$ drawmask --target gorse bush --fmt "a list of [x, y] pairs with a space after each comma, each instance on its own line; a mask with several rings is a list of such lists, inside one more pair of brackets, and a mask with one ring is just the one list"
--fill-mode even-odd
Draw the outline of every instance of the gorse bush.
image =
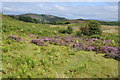
[[67, 30], [71, 33], [73, 32], [73, 27], [69, 26], [68, 26]]
[[77, 36], [81, 37], [82, 35], [82, 33], [80, 29], [76, 34]]
[[73, 31], [73, 27], [69, 26], [68, 26], [66, 30], [61, 30], [58, 32], [62, 33], [66, 33], [71, 34]]
[[100, 23], [97, 21], [91, 20], [89, 21], [80, 28], [80, 29], [82, 32], [82, 34], [90, 36], [91, 35], [100, 35], [102, 32], [100, 28]]

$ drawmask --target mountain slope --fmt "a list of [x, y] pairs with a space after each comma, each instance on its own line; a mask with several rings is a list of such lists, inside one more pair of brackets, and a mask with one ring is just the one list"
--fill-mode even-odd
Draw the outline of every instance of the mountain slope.
[[[41, 14], [27, 13], [28, 14], [15, 15], [11, 15], [15, 17], [13, 18], [18, 18], [20, 16], [25, 17], [29, 17], [37, 20], [43, 23], [48, 23], [61, 22], [59, 21], [65, 22], [66, 21], [70, 23], [83, 23], [87, 21], [88, 21], [90, 20], [80, 19], [67, 19], [63, 17], [60, 17], [51, 15]], [[101, 23], [103, 25], [114, 25], [115, 26], [116, 25], [117, 27], [119, 22], [115, 21], [103, 21], [95, 20]]]
[[65, 21], [67, 19], [64, 18], [51, 15], [42, 14], [38, 14], [29, 13], [25, 14], [19, 15], [14, 15], [17, 17], [21, 16], [34, 18], [40, 21], [45, 22], [50, 22], [61, 21]]

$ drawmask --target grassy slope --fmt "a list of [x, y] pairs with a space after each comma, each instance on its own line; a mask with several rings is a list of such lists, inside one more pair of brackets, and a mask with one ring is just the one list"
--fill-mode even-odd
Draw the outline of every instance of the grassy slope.
[[[66, 19], [61, 17], [53, 16], [52, 15], [46, 15], [46, 14], [34, 14], [34, 13], [22, 14], [22, 15], [19, 15], [19, 16], [25, 16], [25, 17], [27, 16], [32, 18], [34, 18], [41, 21], [45, 22], [46, 21], [54, 22], [54, 21], [64, 21]], [[18, 15], [17, 16], [18, 16]]]
[[[95, 54], [95, 52], [85, 51], [77, 51], [73, 49], [70, 48], [70, 46], [60, 46], [56, 45], [42, 46], [38, 46], [31, 43], [29, 43], [31, 39], [33, 39], [36, 37], [31, 37], [26, 34], [27, 33], [34, 33], [37, 35], [39, 30], [40, 31], [45, 29], [50, 30], [49, 35], [56, 35], [53, 31], [56, 31], [61, 28], [53, 28], [55, 27], [49, 28], [49, 25], [39, 24], [35, 24], [22, 22], [15, 20], [12, 19], [6, 16], [4, 16], [3, 19], [3, 26], [9, 26], [8, 31], [4, 32], [3, 33], [3, 41], [2, 45], [3, 45], [2, 51], [3, 49], [2, 57], [3, 65], [3, 69], [5, 73], [1, 73], [3, 74], [3, 77], [23, 77], [21, 78], [28, 77], [36, 77], [41, 78], [39, 77], [60, 78], [79, 78], [94, 78], [98, 77], [102, 78], [113, 77], [117, 77], [118, 73], [118, 62], [115, 60], [111, 59], [107, 59], [103, 57], [103, 54]], [[7, 38], [8, 35], [17, 35], [23, 38], [25, 42], [16, 42]], [[21, 28], [17, 30], [19, 31], [14, 30], [16, 27], [20, 27]], [[41, 34], [41, 36], [49, 36], [45, 34], [44, 34]], [[33, 29], [34, 28], [30, 26], [35, 26], [35, 28]], [[34, 31], [36, 32], [31, 32], [31, 30]], [[10, 32], [9, 30], [10, 28]]]
[[48, 24], [40, 24], [28, 23], [20, 21], [15, 20], [7, 16], [3, 16], [3, 32], [10, 32], [8, 33], [17, 32], [21, 34], [24, 33], [29, 33], [38, 35], [43, 36], [47, 36], [56, 35], [59, 33], [57, 31], [61, 28], [55, 27], [49, 28], [50, 25]]

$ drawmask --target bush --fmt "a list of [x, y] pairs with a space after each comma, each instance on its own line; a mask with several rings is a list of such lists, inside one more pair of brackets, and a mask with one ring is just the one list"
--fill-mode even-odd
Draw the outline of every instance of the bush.
[[82, 35], [82, 33], [80, 29], [76, 34], [77, 36], [81, 37]]
[[90, 36], [91, 35], [100, 35], [102, 32], [100, 28], [100, 23], [97, 21], [92, 20], [88, 21], [85, 25], [80, 28], [80, 29], [82, 32], [82, 34]]
[[68, 26], [67, 30], [71, 33], [73, 32], [73, 27], [69, 26]]
[[88, 22], [89, 32], [90, 34], [89, 35], [97, 34], [98, 35], [102, 33], [100, 27], [100, 23], [97, 21], [91, 20]]
[[91, 35], [90, 38], [95, 38], [100, 39], [100, 36], [98, 35]]
[[8, 52], [9, 51], [7, 47], [3, 47], [2, 50], [2, 52]]
[[80, 29], [82, 34], [87, 35], [89, 35], [89, 27], [86, 25], [82, 26]]
[[64, 34], [65, 32], [66, 34], [66, 30], [60, 30], [59, 32]]
[[68, 26], [66, 30], [62, 30], [58, 32], [62, 33], [66, 33], [71, 34], [73, 31], [73, 27], [69, 26]]

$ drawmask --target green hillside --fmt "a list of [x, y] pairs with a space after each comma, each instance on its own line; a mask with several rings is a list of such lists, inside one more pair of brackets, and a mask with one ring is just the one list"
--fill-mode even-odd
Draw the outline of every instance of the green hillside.
[[52, 28], [48, 27], [51, 25], [47, 24], [42, 24], [28, 23], [16, 20], [7, 16], [3, 16], [3, 24], [2, 22], [3, 26], [3, 32], [7, 32], [8, 33], [9, 31], [9, 35], [11, 33], [17, 33], [24, 34], [28, 33], [42, 36], [55, 35], [59, 34], [58, 33], [58, 30], [61, 28], [55, 27], [50, 27]]
[[[75, 41], [76, 43], [80, 41], [82, 42], [88, 42], [85, 38], [86, 41], [82, 38], [76, 37], [74, 35], [76, 30], [72, 30], [75, 31], [71, 34], [65, 34], [58, 32], [60, 31], [67, 28], [61, 26], [60, 24], [61, 27], [50, 27], [54, 25], [46, 24], [41, 24], [29, 23], [16, 20], [8, 16], [3, 15], [2, 18], [2, 41], [0, 42], [2, 46], [2, 55], [1, 53], [2, 59], [2, 69], [0, 73], [0, 75], [1, 73], [3, 78], [117, 78], [119, 74], [118, 69], [118, 61], [112, 58], [108, 58], [102, 57], [106, 54], [102, 53], [96, 54], [96, 51], [79, 50], [75, 49], [70, 45], [64, 44], [64, 40], [65, 39], [70, 38], [70, 40], [74, 40], [73, 43]], [[108, 34], [108, 35], [104, 37], [106, 39], [114, 40], [113, 41], [112, 46], [116, 46], [118, 38], [118, 36], [114, 35], [111, 37], [112, 34]], [[59, 39], [63, 41], [61, 41], [62, 45], [58, 45], [60, 44], [54, 41], [53, 43], [47, 42], [43, 43], [41, 42], [43, 41], [37, 40], [42, 38], [47, 41], [49, 37], [49, 39], [55, 39], [59, 41]], [[37, 41], [42, 43], [42, 45], [40, 47], [40, 44], [37, 44], [33, 41]], [[114, 39], [115, 39], [117, 40], [115, 42]], [[48, 45], [46, 47], [45, 43], [46, 44]], [[102, 42], [97, 42], [100, 43]]]
[[[69, 23], [75, 24], [84, 23], [90, 20], [80, 19], [67, 19], [63, 17], [60, 17], [51, 15], [41, 14], [27, 13], [26, 14], [16, 15], [8, 15], [15, 18], [16, 19], [20, 20], [19, 18], [20, 17], [30, 17], [31, 19], [35, 19], [35, 21], [38, 20], [37, 22], [39, 23], [43, 23], [54, 24], [58, 24], [56, 25], [63, 24], [71, 24]], [[114, 26], [118, 26], [119, 22], [115, 21], [103, 21], [95, 20], [101, 23], [103, 25], [109, 25]], [[21, 21], [25, 21], [23, 20], [21, 20]], [[35, 23], [34, 21], [33, 23]], [[28, 21], [29, 23], [29, 20]]]
[[51, 15], [41, 14], [27, 13], [28, 14], [15, 15], [13, 16], [17, 17], [21, 16], [26, 17], [30, 17], [38, 20], [39, 21], [49, 23], [47, 22], [51, 23], [49, 22], [61, 21], [65, 21], [67, 19], [64, 18]]

